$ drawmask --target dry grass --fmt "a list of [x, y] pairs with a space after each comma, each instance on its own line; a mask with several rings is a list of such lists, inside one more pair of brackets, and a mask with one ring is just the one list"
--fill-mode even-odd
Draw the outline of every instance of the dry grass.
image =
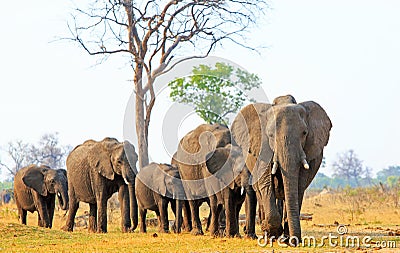
[[[302, 221], [303, 235], [312, 236], [319, 238], [330, 234], [337, 235], [335, 226], [315, 226], [315, 224], [331, 225], [335, 222], [348, 225], [348, 235], [371, 236], [373, 241], [395, 241], [398, 249], [383, 249], [377, 248], [371, 249], [361, 248], [329, 247], [305, 247], [291, 248], [279, 247], [275, 242], [273, 247], [261, 247], [257, 245], [257, 241], [246, 239], [211, 238], [209, 234], [195, 237], [187, 233], [179, 234], [163, 234], [157, 233], [157, 237], [152, 237], [157, 228], [150, 228], [147, 234], [134, 233], [126, 234], [120, 232], [119, 223], [120, 216], [117, 209], [112, 213], [113, 221], [109, 226], [107, 234], [98, 234], [88, 233], [86, 228], [78, 228], [71, 233], [61, 231], [60, 228], [65, 222], [64, 212], [60, 211], [56, 212], [54, 222], [53, 229], [45, 229], [37, 227], [37, 215], [28, 213], [28, 226], [19, 225], [15, 205], [0, 206], [0, 252], [272, 252], [284, 252], [288, 251], [297, 252], [400, 252], [400, 236], [389, 236], [392, 231], [400, 230], [400, 208], [396, 208], [390, 200], [390, 194], [384, 194], [374, 190], [346, 190], [339, 193], [311, 196], [305, 199], [302, 212], [313, 213], [313, 221]], [[78, 216], [88, 209], [87, 205], [81, 205]], [[207, 216], [208, 210], [202, 206], [202, 216]]]

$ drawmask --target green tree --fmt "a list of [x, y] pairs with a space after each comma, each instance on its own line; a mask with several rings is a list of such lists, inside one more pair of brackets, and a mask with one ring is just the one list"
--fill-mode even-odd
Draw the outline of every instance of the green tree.
[[206, 65], [200, 65], [193, 68], [192, 75], [188, 77], [178, 78], [168, 84], [171, 90], [170, 95], [173, 101], [193, 106], [197, 114], [206, 122], [211, 124], [216, 123], [229, 124], [229, 114], [235, 113], [247, 102], [255, 102], [246, 96], [245, 92], [260, 87], [261, 81], [257, 75], [224, 63], [216, 63], [214, 67]]

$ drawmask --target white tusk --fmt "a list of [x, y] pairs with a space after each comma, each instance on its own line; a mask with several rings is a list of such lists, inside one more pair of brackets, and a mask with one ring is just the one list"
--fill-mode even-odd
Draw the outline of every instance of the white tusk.
[[57, 192], [57, 196], [60, 197], [61, 197], [61, 196], [60, 192]]
[[304, 168], [308, 170], [310, 168], [308, 163], [307, 163], [306, 159], [303, 159], [302, 162]]
[[125, 184], [129, 185], [130, 184], [126, 178], [123, 178], [125, 183]]
[[276, 174], [278, 167], [278, 162], [274, 162], [273, 165], [271, 172], [272, 175]]

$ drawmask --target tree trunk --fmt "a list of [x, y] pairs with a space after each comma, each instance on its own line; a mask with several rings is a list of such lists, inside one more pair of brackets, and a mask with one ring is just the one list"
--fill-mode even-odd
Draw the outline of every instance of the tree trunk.
[[136, 98], [135, 104], [136, 114], [136, 120], [135, 118], [136, 126], [136, 131], [138, 143], [138, 153], [139, 167], [140, 169], [149, 164], [148, 151], [147, 135], [147, 131], [145, 122], [144, 103], [145, 103], [142, 85], [142, 79], [143, 67], [136, 67], [134, 82], [135, 82]]

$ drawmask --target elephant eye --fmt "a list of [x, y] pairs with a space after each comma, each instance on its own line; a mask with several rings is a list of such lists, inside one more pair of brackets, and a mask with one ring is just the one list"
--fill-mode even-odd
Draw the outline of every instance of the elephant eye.
[[116, 162], [120, 165], [123, 163], [121, 162], [123, 161], [119, 160]]
[[303, 134], [304, 136], [308, 134], [309, 133], [305, 130], [304, 129]]
[[51, 179], [50, 182], [51, 185], [54, 185], [55, 184], [55, 180], [53, 179]]

